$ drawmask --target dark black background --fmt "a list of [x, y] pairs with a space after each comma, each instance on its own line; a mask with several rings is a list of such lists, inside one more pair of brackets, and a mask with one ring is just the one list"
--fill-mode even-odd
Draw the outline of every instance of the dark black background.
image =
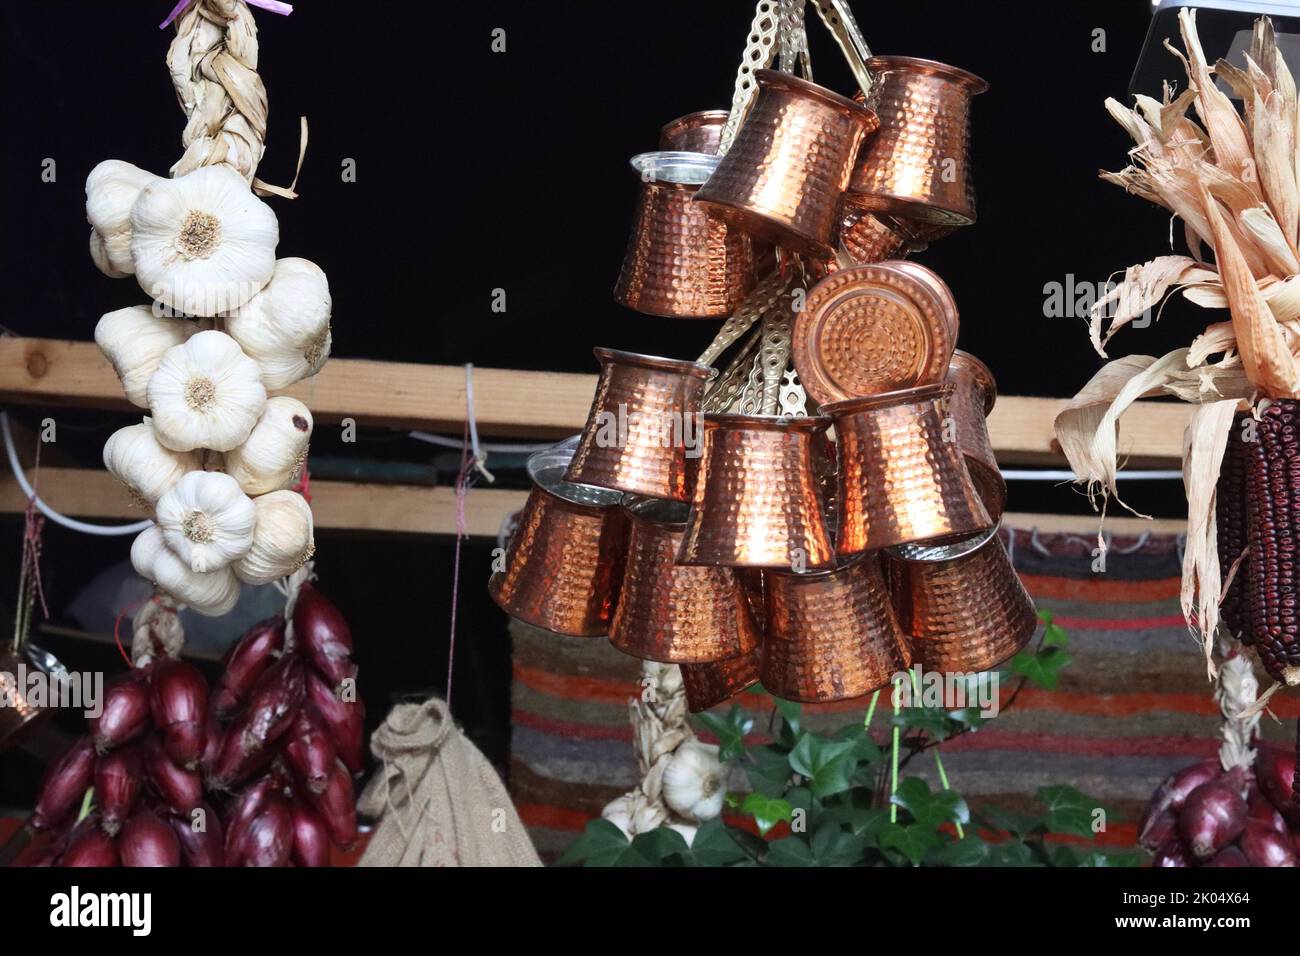
[[[279, 254], [311, 257], [331, 277], [335, 356], [593, 372], [592, 345], [608, 345], [679, 357], [698, 355], [717, 324], [650, 319], [621, 309], [610, 301], [637, 184], [626, 160], [654, 146], [660, 125], [691, 110], [726, 107], [754, 5], [746, 0], [660, 0], [652, 5], [589, 0], [447, 3], [301, 0], [291, 18], [256, 13], [272, 117], [261, 178], [285, 185], [293, 176], [299, 115], [310, 118], [311, 139], [296, 201], [272, 200], [282, 229]], [[989, 3], [913, 0], [854, 5], [873, 50], [942, 59], [987, 77], [992, 89], [974, 102], [974, 160], [980, 220], [919, 257], [948, 280], [962, 309], [961, 346], [989, 362], [1005, 394], [1069, 395], [1099, 367], [1081, 319], [1044, 316], [1044, 284], [1093, 281], [1165, 251], [1166, 214], [1096, 179], [1097, 169], [1122, 167], [1128, 141], [1101, 108], [1106, 95], [1123, 97], [1149, 21], [1147, 0], [1116, 2]], [[6, 272], [0, 323], [19, 335], [89, 339], [100, 313], [144, 301], [134, 281], [101, 277], [87, 255], [83, 186], [88, 169], [105, 158], [122, 158], [161, 174], [179, 157], [182, 119], [162, 60], [172, 33], [156, 30], [171, 1], [41, 0], [3, 3], [4, 50], [2, 215]], [[325, 533], [317, 537], [321, 583], [353, 622], [372, 725], [396, 695], [444, 686], [452, 551], [447, 541]], [[503, 617], [484, 596], [489, 544], [465, 545], [457, 654], [456, 714], [495, 760], [503, 759], [508, 737], [508, 646]], [[46, 533], [45, 581], [55, 618], [94, 571], [127, 555], [126, 540], [90, 540], [51, 526]], [[313, 441], [313, 454], [435, 463], [446, 481], [451, 458], [396, 436], [369, 432], [361, 449], [344, 447], [323, 427]], [[1114, 351], [1158, 354], [1184, 341], [1209, 318], [1175, 302], [1156, 328], [1124, 333]], [[128, 417], [63, 411], [73, 455], [92, 465], [104, 438]], [[1017, 483], [1012, 487], [1012, 510], [1082, 511], [1082, 498], [1068, 488]], [[853, 88], [834, 45], [809, 12], [816, 79], [843, 93]], [[30, 757], [0, 757], [2, 803], [30, 800]], [[21, 523], [0, 518], [0, 582], [14, 580]], [[113, 654], [81, 643], [54, 644], [74, 667], [112, 666]], [[1181, 494], [1169, 484], [1132, 495], [1162, 513], [1177, 513]], [[495, 288], [508, 293], [504, 315], [488, 309]], [[491, 52], [491, 30], [506, 30], [506, 53]], [[57, 161], [57, 181], [41, 182], [44, 159]], [[344, 160], [356, 160], [357, 182], [342, 182]], [[1105, 30], [1105, 52], [1094, 52], [1095, 30]]]

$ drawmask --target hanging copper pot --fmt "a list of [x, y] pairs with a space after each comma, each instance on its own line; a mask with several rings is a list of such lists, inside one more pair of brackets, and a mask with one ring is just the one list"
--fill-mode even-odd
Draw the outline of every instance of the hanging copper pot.
[[969, 353], [957, 349], [949, 365], [948, 380], [954, 387], [949, 413], [954, 422], [956, 437], [965, 459], [969, 474], [989, 514], [996, 522], [1004, 510], [1007, 495], [1007, 487], [997, 462], [988, 433], [987, 416], [994, 406], [997, 393], [996, 382], [989, 367]]
[[757, 236], [793, 251], [826, 260], [833, 256], [832, 240], [840, 203], [862, 141], [877, 127], [876, 115], [865, 107], [813, 83], [776, 71], [759, 69], [753, 73], [759, 88], [750, 110], [715, 172], [695, 196], [697, 202], [707, 203], [716, 214]]
[[878, 78], [872, 97], [881, 128], [859, 157], [848, 189], [855, 201], [876, 210], [909, 219], [960, 227], [976, 221], [975, 194], [970, 169], [970, 99], [988, 88], [986, 81], [968, 72], [941, 63], [909, 57], [883, 56], [870, 59], [868, 67]]
[[691, 113], [669, 122], [661, 129], [658, 146], [662, 150], [692, 152], [717, 155], [722, 133], [729, 115], [727, 110], [705, 110]]
[[1033, 602], [1013, 568], [997, 532], [991, 531], [971, 538], [965, 546], [959, 543], [933, 548], [906, 546], [886, 551], [899, 623], [909, 640], [915, 660], [928, 670], [972, 673], [991, 669], [1021, 651], [1030, 641], [1038, 624]]
[[842, 207], [838, 236], [844, 250], [856, 265], [861, 265], [902, 258], [912, 252], [907, 236], [888, 221], [857, 203], [850, 195], [846, 194]]
[[734, 569], [677, 565], [676, 557], [684, 535], [688, 507], [685, 503], [627, 496], [623, 503], [631, 528], [623, 581], [610, 632], [611, 643], [619, 650], [636, 657], [660, 662], [685, 663], [725, 660], [756, 649], [760, 635], [751, 613], [746, 590]]
[[705, 415], [703, 451], [686, 531], [679, 557], [680, 563], [739, 567], [820, 568], [833, 564], [834, 554], [823, 516], [814, 463], [815, 443], [830, 423], [824, 416], [791, 418], [732, 414]]
[[946, 407], [953, 386], [943, 383], [835, 403], [822, 408], [834, 421], [839, 450], [839, 518], [837, 554], [847, 556], [909, 542], [937, 543], [969, 536], [994, 525], [969, 478], [959, 446], [945, 428]]
[[861, 696], [887, 685], [895, 674], [908, 668], [912, 658], [898, 624], [877, 556], [868, 555], [853, 559], [833, 570], [799, 573], [770, 571], [767, 575], [768, 622], [761, 654], [761, 680], [766, 689], [780, 698], [806, 702], [842, 700]]
[[721, 661], [680, 665], [688, 708], [693, 713], [703, 711], [722, 703], [757, 683], [759, 679], [759, 652], [755, 650], [741, 656]]
[[53, 655], [28, 642], [17, 652], [9, 647], [0, 652], [0, 750], [21, 740], [24, 735], [31, 731], [38, 721], [48, 717], [54, 712], [52, 702], [47, 700], [43, 705], [29, 696], [28, 675], [40, 674], [49, 686], [67, 675], [65, 668]]
[[532, 455], [527, 465], [533, 486], [505, 555], [504, 568], [491, 575], [488, 588], [490, 596], [508, 615], [548, 631], [575, 636], [607, 636], [617, 601], [627, 543], [627, 521], [619, 505], [622, 496], [615, 491], [567, 482], [562, 477], [573, 453], [571, 442]]
[[689, 493], [688, 458], [699, 456], [701, 440], [700, 408], [705, 385], [714, 371], [701, 363], [642, 355], [603, 348], [593, 350], [602, 367], [589, 417], [565, 477], [567, 481], [664, 499], [687, 500]]
[[718, 164], [718, 158], [695, 152], [655, 152], [636, 155], [630, 163], [642, 179], [642, 185], [622, 268], [613, 293], [617, 303], [646, 314], [679, 318], [718, 318], [732, 315], [756, 282], [755, 256], [752, 238], [740, 229], [708, 214], [707, 207], [692, 202], [693, 197]]

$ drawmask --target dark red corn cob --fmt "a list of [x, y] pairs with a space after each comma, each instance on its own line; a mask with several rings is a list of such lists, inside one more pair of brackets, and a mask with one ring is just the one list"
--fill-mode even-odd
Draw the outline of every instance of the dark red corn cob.
[[1247, 600], [1253, 644], [1269, 675], [1289, 685], [1300, 681], [1300, 609], [1297, 598], [1297, 538], [1300, 534], [1300, 438], [1297, 433], [1300, 403], [1291, 399], [1275, 400], [1260, 417], [1254, 442], [1245, 442], [1247, 455], [1248, 559]]
[[[1230, 431], [1216, 490], [1217, 543], [1220, 568], [1225, 576], [1247, 547], [1248, 527], [1246, 480], [1248, 451], [1243, 438], [1243, 421], [1250, 416], [1244, 413], [1236, 416]], [[1249, 593], [1249, 561], [1243, 560], [1238, 566], [1232, 581], [1223, 593], [1220, 606], [1220, 619], [1227, 631], [1247, 645], [1253, 643], [1246, 598]]]

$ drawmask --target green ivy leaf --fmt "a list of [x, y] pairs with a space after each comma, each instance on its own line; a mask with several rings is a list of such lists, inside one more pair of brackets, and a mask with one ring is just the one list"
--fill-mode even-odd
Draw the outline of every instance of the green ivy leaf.
[[752, 729], [754, 721], [737, 705], [733, 705], [725, 716], [707, 712], [696, 715], [697, 721], [717, 737], [719, 744], [719, 758], [722, 762], [743, 756], [745, 752], [744, 739]]
[[834, 740], [852, 743], [854, 747], [853, 754], [854, 758], [861, 763], [871, 763], [880, 759], [883, 754], [882, 750], [862, 725], [858, 723], [853, 723], [840, 728], [834, 736]]
[[1043, 818], [995, 806], [985, 806], [981, 812], [981, 816], [993, 829], [1006, 831], [1021, 837], [1030, 836], [1047, 831], [1047, 825]]
[[1035, 652], [1023, 650], [1012, 659], [1011, 666], [1013, 672], [1028, 679], [1032, 683], [1047, 690], [1053, 690], [1057, 688], [1060, 670], [1071, 662], [1071, 658], [1062, 650], [1055, 647], [1043, 647]]
[[800, 704], [777, 697], [773, 697], [774, 706], [782, 719], [782, 724], [778, 736], [782, 743], [789, 747], [795, 746], [801, 731], [801, 724], [802, 708]]
[[896, 793], [892, 795], [891, 802], [907, 810], [918, 825], [934, 828], [946, 822], [968, 823], [970, 818], [968, 806], [959, 794], [952, 790], [931, 792], [925, 780], [915, 777], [908, 777], [901, 782]]
[[954, 867], [970, 867], [982, 865], [988, 858], [989, 846], [976, 836], [969, 835], [964, 838], [947, 843], [934, 851], [926, 858], [926, 862], [932, 865]]
[[793, 809], [790, 803], [784, 799], [770, 797], [761, 793], [751, 793], [745, 799], [741, 807], [742, 812], [752, 816], [761, 834], [765, 835], [780, 822], [790, 822]]
[[716, 818], [700, 825], [688, 851], [682, 855], [683, 862], [690, 866], [707, 867], [731, 866], [749, 859], [746, 853], [733, 837], [729, 827], [724, 824], [721, 818]]
[[851, 778], [856, 765], [854, 757], [855, 744], [847, 741], [829, 741], [806, 732], [789, 755], [789, 764], [792, 769], [807, 779], [809, 787], [815, 796], [824, 797], [847, 790], [852, 786]]
[[1064, 648], [1068, 645], [1069, 641], [1067, 632], [1061, 627], [1053, 623], [1048, 623], [1044, 631], [1042, 641], [1043, 647], [1056, 648]]
[[651, 861], [634, 848], [622, 831], [608, 820], [597, 819], [589, 821], [583, 833], [566, 851], [557, 863], [564, 864], [580, 862], [589, 867], [620, 866], [651, 866]]
[[744, 769], [754, 790], [774, 796], [781, 796], [790, 784], [792, 773], [789, 762], [789, 749], [777, 744], [767, 744], [749, 749]]
[[768, 845], [768, 851], [763, 861], [766, 865], [788, 867], [808, 867], [817, 865], [808, 844], [803, 840], [794, 836], [775, 841]]
[[1034, 855], [1030, 848], [1016, 839], [988, 845], [988, 852], [984, 865], [991, 867], [1035, 867], [1044, 865]]
[[1075, 848], [1067, 844], [1054, 846], [1048, 853], [1049, 865], [1053, 867], [1076, 867], [1080, 865], [1080, 854]]
[[652, 864], [662, 865], [669, 857], [689, 852], [689, 847], [683, 835], [667, 826], [661, 826], [655, 829], [635, 836], [631, 843], [632, 850], [644, 857]]
[[1096, 801], [1070, 786], [1059, 785], [1042, 787], [1037, 792], [1037, 796], [1048, 808], [1046, 823], [1048, 831], [1084, 837], [1091, 839], [1096, 836], [1092, 828], [1093, 813], [1097, 806]]
[[882, 849], [893, 850], [901, 854], [914, 865], [919, 865], [929, 852], [935, 848], [940, 841], [939, 835], [931, 828], [920, 824], [904, 825], [890, 823], [881, 828], [877, 836], [877, 843]]
[[907, 707], [902, 709], [890, 719], [891, 724], [905, 730], [919, 730], [935, 740], [942, 741], [952, 734], [957, 728], [946, 712], [940, 708], [922, 707]]
[[1107, 852], [1098, 850], [1094, 850], [1084, 855], [1078, 864], [1079, 867], [1093, 867], [1098, 868], [1107, 867], [1136, 867], [1146, 865], [1141, 854], [1130, 851]]
[[848, 866], [860, 863], [868, 844], [865, 838], [843, 831], [837, 826], [821, 826], [814, 834], [810, 844], [810, 850], [819, 866]]

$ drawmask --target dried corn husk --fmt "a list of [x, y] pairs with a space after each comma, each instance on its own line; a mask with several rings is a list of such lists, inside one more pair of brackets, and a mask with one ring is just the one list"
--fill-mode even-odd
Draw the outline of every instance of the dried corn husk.
[[[1090, 318], [1090, 334], [1094, 347], [1099, 354], [1105, 357], [1105, 346], [1119, 329], [1132, 321], [1161, 300], [1170, 287], [1186, 280], [1187, 275], [1194, 271], [1203, 272], [1195, 261], [1186, 256], [1171, 255], [1158, 257], [1146, 263], [1130, 266], [1121, 281], [1092, 307]], [[1109, 311], [1111, 319], [1104, 338], [1100, 337], [1102, 319]]]

